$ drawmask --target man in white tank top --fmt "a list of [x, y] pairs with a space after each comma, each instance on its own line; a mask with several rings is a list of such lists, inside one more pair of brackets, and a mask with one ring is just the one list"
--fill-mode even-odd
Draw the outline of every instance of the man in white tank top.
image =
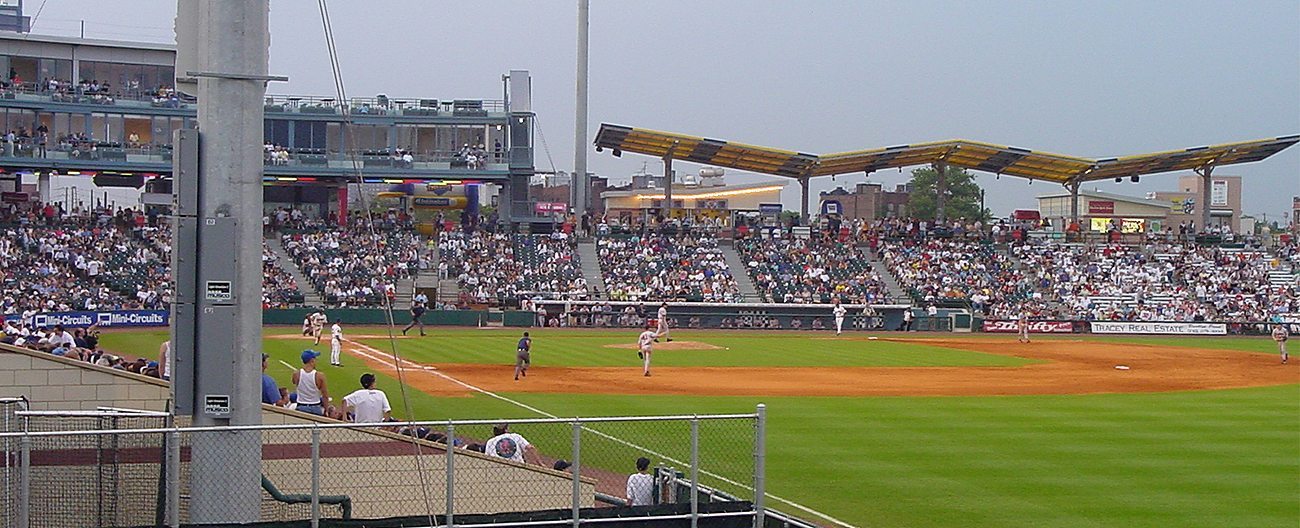
[[303, 363], [303, 368], [295, 372], [292, 377], [292, 381], [297, 388], [297, 410], [323, 416], [327, 405], [330, 400], [324, 374], [316, 370], [316, 358], [321, 354], [313, 350], [304, 350], [300, 356]]
[[170, 380], [170, 373], [172, 361], [171, 346], [170, 340], [166, 341], [160, 346], [158, 363], [160, 367], [160, 375], [163, 380]]

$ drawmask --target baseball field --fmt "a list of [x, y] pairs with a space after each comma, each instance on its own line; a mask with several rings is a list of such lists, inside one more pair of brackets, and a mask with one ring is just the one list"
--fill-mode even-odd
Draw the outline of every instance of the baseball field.
[[[675, 341], [656, 345], [652, 377], [643, 377], [633, 347], [637, 331], [534, 329], [533, 366], [524, 380], [513, 381], [514, 345], [520, 330], [436, 329], [428, 336], [390, 339], [383, 328], [349, 328], [342, 368], [321, 364], [336, 395], [353, 389], [361, 372], [376, 372], [399, 417], [417, 419], [538, 417], [537, 410], [557, 416], [631, 415], [752, 412], [758, 402], [768, 405], [768, 492], [858, 527], [1279, 527], [1300, 525], [1300, 361], [1281, 365], [1268, 338], [1040, 337], [1021, 345], [1011, 336], [943, 334], [919, 335], [851, 333], [837, 339], [831, 333], [674, 331]], [[266, 328], [265, 349], [274, 362], [269, 372], [285, 387], [301, 350], [312, 345], [293, 328]], [[103, 347], [116, 352], [153, 351], [166, 336], [162, 330], [106, 333]], [[702, 452], [743, 461], [751, 448], [747, 438], [737, 446], [712, 436]], [[404, 361], [410, 411], [400, 398], [390, 353], [395, 345]], [[567, 439], [522, 429], [536, 444], [562, 458]], [[811, 518], [784, 503], [769, 501], [771, 506]], [[643, 436], [635, 441], [652, 446], [657, 438]], [[680, 454], [680, 445], [662, 448]]]

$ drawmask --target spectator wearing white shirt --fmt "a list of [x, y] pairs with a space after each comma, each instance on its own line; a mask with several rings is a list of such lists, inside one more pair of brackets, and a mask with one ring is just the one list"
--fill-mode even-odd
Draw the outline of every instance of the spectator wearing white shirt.
[[654, 481], [653, 476], [647, 473], [650, 462], [646, 457], [641, 457], [636, 460], [636, 467], [638, 472], [629, 476], [627, 480], [626, 489], [627, 502], [629, 506], [648, 506], [653, 504], [653, 489]]
[[360, 378], [361, 388], [344, 397], [344, 404], [348, 413], [352, 414], [354, 423], [378, 423], [391, 420], [391, 407], [385, 393], [373, 387], [377, 378], [371, 373], [365, 373]]
[[535, 448], [521, 435], [509, 431], [509, 424], [502, 423], [493, 427], [494, 436], [484, 445], [484, 453], [489, 456], [504, 458], [515, 462], [536, 464], [541, 465], [541, 460]]

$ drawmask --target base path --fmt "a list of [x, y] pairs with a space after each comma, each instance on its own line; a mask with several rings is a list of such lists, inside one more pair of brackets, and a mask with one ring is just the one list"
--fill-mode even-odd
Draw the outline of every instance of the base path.
[[[525, 380], [513, 381], [513, 365], [451, 364], [419, 365], [404, 361], [408, 385], [437, 396], [469, 395], [471, 391], [431, 372], [436, 372], [491, 392], [737, 396], [926, 396], [1128, 393], [1220, 389], [1300, 383], [1300, 362], [1282, 366], [1274, 355], [1168, 346], [1055, 340], [1022, 344], [1009, 340], [913, 339], [887, 339], [902, 343], [923, 343], [927, 345], [1039, 360], [1044, 362], [1016, 367], [652, 367], [653, 377], [642, 377], [639, 360], [629, 350], [627, 367], [531, 367]], [[382, 371], [393, 373], [391, 356], [375, 348], [348, 342], [344, 350]]]

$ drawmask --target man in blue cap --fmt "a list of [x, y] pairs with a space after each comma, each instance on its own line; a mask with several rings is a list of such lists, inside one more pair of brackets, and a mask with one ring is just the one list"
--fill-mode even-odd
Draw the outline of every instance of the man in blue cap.
[[325, 409], [330, 400], [324, 374], [316, 369], [316, 359], [321, 353], [309, 349], [303, 351], [301, 355], [303, 367], [294, 373], [292, 379], [297, 388], [297, 410], [323, 416]]

